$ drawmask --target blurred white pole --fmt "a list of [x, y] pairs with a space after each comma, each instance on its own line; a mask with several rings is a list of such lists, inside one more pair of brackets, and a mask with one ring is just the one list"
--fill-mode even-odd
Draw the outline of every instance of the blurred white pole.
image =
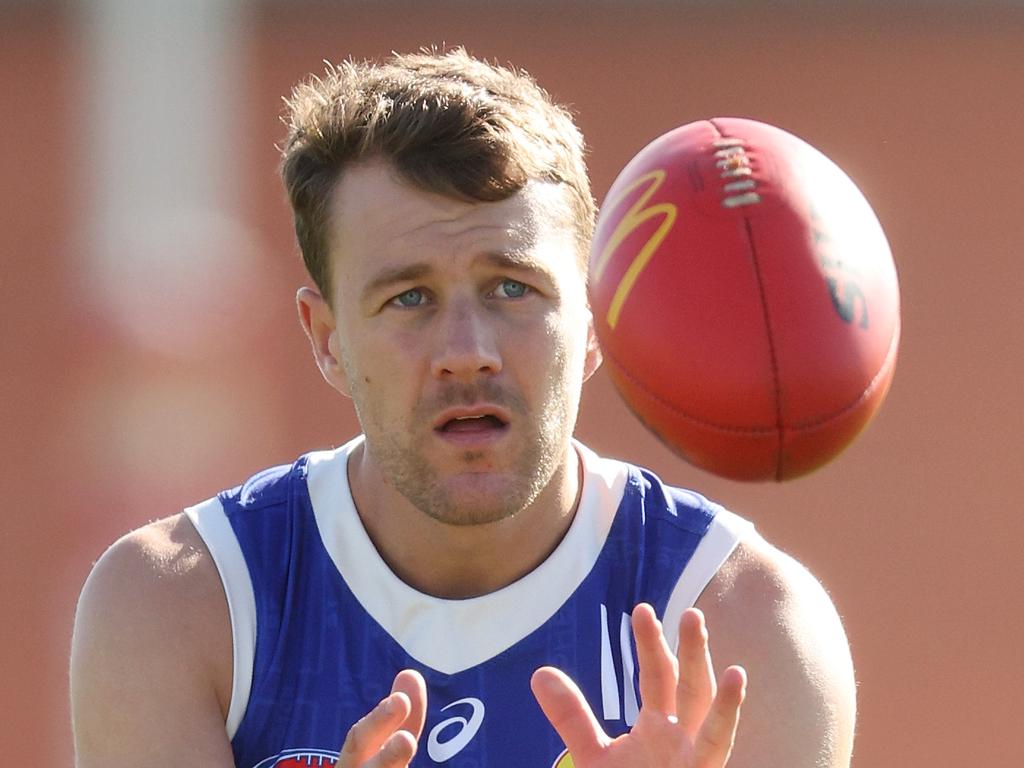
[[271, 404], [269, 381], [260, 376], [253, 344], [261, 324], [261, 298], [266, 292], [262, 255], [240, 217], [246, 161], [239, 149], [249, 121], [242, 110], [251, 87], [244, 64], [245, 37], [238, 0], [87, 0], [82, 26], [88, 36], [87, 99], [77, 129], [84, 151], [80, 204], [88, 239], [75, 276], [83, 303], [107, 321], [111, 352], [75, 391], [69, 422], [102, 476], [111, 480], [125, 509], [170, 511], [186, 489], [217, 487], [224, 462], [241, 443], [272, 444], [279, 423]]
[[240, 160], [234, 133], [245, 130], [239, 107], [242, 43], [238, 0], [89, 0], [84, 26], [88, 35], [90, 95], [86, 117], [89, 136], [85, 210], [89, 244], [85, 274], [95, 302], [139, 341], [172, 354], [193, 354], [191, 347], [216, 289], [251, 244], [236, 219]]

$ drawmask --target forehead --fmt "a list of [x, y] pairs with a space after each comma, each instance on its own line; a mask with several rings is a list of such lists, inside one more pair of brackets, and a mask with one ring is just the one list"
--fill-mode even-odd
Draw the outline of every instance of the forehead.
[[354, 281], [387, 265], [394, 266], [407, 262], [423, 263], [437, 268], [465, 266], [482, 255], [504, 254], [526, 256], [540, 261], [556, 273], [579, 273], [573, 219], [565, 190], [557, 184], [533, 181], [513, 196], [501, 201], [484, 203], [468, 202], [417, 189], [402, 180], [386, 161], [372, 159], [347, 168], [332, 195], [330, 221], [335, 290], [343, 283]]

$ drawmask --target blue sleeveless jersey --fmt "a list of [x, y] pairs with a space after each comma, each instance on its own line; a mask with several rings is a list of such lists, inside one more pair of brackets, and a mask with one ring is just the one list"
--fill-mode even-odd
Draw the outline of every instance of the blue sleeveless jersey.
[[532, 672], [544, 664], [560, 668], [576, 681], [607, 733], [614, 736], [630, 729], [640, 704], [636, 661], [628, 614], [640, 602], [652, 603], [673, 646], [679, 614], [694, 601], [750, 525], [695, 493], [666, 486], [649, 471], [599, 457], [577, 443], [585, 469], [579, 509], [564, 539], [545, 562], [518, 581], [494, 593], [464, 600], [444, 600], [419, 593], [398, 579], [378, 555], [359, 520], [347, 485], [346, 458], [359, 439], [337, 450], [310, 454], [293, 464], [261, 472], [240, 487], [186, 510], [216, 561], [227, 595], [234, 641], [234, 680], [227, 726], [238, 768], [333, 765], [348, 728], [387, 695], [396, 672], [406, 668], [419, 669], [427, 683], [429, 711], [413, 766], [451, 766], [455, 768], [546, 768], [565, 762], [563, 744], [534, 699], [529, 684]]

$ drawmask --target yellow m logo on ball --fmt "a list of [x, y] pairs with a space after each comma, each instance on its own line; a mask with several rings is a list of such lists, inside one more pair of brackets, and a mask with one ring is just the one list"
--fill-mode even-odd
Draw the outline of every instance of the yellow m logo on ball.
[[599, 281], [611, 257], [624, 239], [640, 226], [655, 216], [662, 216], [661, 223], [639, 251], [627, 269], [615, 291], [606, 316], [609, 327], [615, 329], [622, 307], [639, 276], [673, 226], [678, 214], [677, 208], [673, 203], [664, 202], [648, 206], [649, 201], [665, 181], [667, 174], [663, 169], [657, 169], [638, 178], [613, 199], [606, 202], [603, 212], [613, 209], [637, 188], [646, 184], [646, 188], [619, 221], [592, 267], [592, 277], [595, 282]]

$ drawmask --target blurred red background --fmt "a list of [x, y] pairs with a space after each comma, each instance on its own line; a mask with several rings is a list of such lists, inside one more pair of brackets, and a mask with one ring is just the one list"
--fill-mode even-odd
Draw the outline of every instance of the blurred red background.
[[752, 3], [429, 3], [260, 4], [238, 11], [228, 143], [236, 158], [231, 216], [197, 241], [220, 251], [204, 271], [146, 273], [155, 304], [133, 300], [133, 282], [98, 293], [86, 235], [92, 203], [89, 49], [84, 13], [62, 3], [0, 5], [0, 91], [5, 102], [0, 160], [2, 350], [0, 458], [6, 476], [0, 580], [4, 621], [0, 638], [1, 742], [9, 764], [71, 764], [66, 671], [75, 600], [92, 563], [114, 537], [311, 448], [339, 444], [357, 430], [353, 411], [320, 380], [294, 315], [293, 290], [305, 280], [276, 171], [280, 99], [299, 78], [345, 56], [372, 57], [429, 44], [464, 44], [477, 55], [524, 67], [574, 111], [589, 141], [595, 194], [601, 199], [618, 170], [648, 140], [676, 125], [717, 114], [748, 116], [785, 127], [830, 155], [860, 184], [887, 230], [901, 275], [904, 315], [903, 344], [892, 393], [875, 422], [847, 453], [815, 475], [784, 485], [742, 485], [704, 475], [673, 457], [628, 414], [601, 373], [586, 386], [579, 435], [599, 451], [648, 464], [675, 483], [693, 486], [753, 519], [765, 535], [809, 566], [826, 585], [847, 624], [860, 686], [855, 766], [1018, 766], [1024, 759], [1016, 729], [1024, 680], [1021, 533], [1024, 326], [1015, 313], [1023, 285], [1019, 263], [1024, 234], [1017, 144], [1022, 134], [1024, 9], [998, 4], [914, 4], [899, 11], [868, 2], [838, 10], [807, 1], [769, 10]]

